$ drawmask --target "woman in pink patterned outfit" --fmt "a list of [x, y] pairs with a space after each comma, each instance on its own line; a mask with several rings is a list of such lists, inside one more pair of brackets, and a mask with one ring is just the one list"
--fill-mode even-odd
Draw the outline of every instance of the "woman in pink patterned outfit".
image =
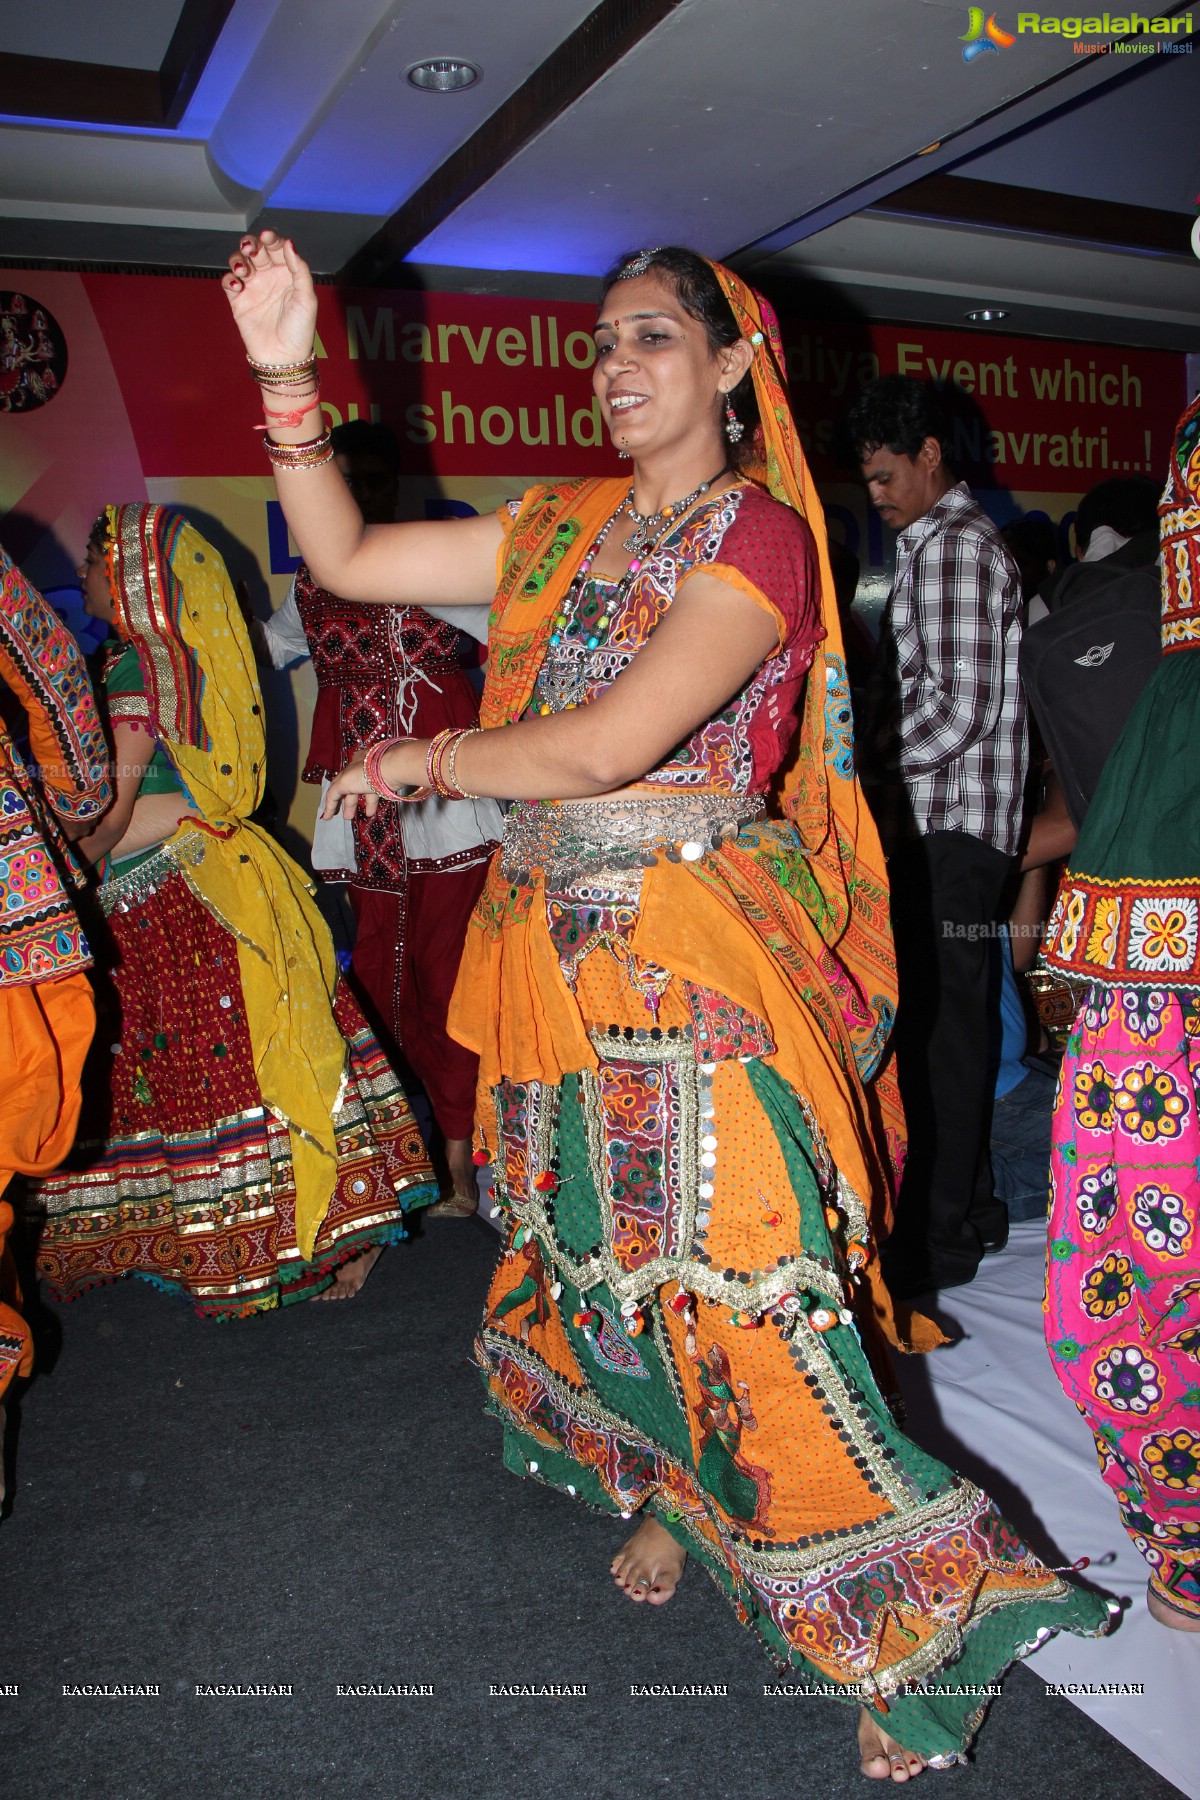
[[1054, 1124], [1046, 1334], [1057, 1376], [1093, 1429], [1104, 1480], [1116, 1495], [1125, 1527], [1149, 1566], [1148, 1606], [1156, 1620], [1175, 1629], [1200, 1632], [1200, 1131], [1200, 789], [1195, 772], [1200, 731], [1200, 403], [1197, 398], [1179, 423], [1160, 513], [1163, 573], [1163, 660], [1143, 691], [1106, 766], [1066, 873], [1047, 935], [1046, 964], [1084, 983], [1082, 1002], [1064, 1057]]

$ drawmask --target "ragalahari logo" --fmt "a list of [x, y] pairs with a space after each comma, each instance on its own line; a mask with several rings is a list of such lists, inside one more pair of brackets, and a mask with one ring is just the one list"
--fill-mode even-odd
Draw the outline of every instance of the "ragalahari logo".
[[1001, 49], [1010, 48], [1016, 41], [1015, 36], [1006, 31], [998, 24], [994, 13], [985, 14], [982, 7], [972, 6], [968, 8], [968, 30], [960, 40], [964, 43], [963, 60], [969, 64], [980, 55], [987, 52], [997, 53]]

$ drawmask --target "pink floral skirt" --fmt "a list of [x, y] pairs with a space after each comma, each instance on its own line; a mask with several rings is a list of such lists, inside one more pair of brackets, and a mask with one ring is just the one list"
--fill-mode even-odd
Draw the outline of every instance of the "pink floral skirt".
[[1168, 1605], [1200, 1619], [1200, 995], [1161, 988], [1096, 986], [1091, 987], [1067, 1044], [1056, 1104], [1051, 1157], [1052, 1202], [1045, 1311], [1047, 1341], [1059, 1381], [1093, 1428], [1104, 1479], [1116, 1495], [1125, 1527], [1149, 1565], [1151, 1586]]

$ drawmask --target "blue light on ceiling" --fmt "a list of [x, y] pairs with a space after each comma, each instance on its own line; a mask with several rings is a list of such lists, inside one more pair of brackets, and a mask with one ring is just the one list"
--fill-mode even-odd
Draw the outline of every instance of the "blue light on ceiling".
[[40, 117], [0, 112], [0, 126], [49, 129], [58, 133], [67, 132], [96, 136], [135, 137], [147, 137], [162, 140], [189, 137], [182, 124], [172, 129], [161, 125], [139, 126]]

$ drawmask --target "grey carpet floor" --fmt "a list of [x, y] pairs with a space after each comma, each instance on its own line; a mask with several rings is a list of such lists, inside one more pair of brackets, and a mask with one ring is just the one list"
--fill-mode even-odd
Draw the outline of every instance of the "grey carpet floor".
[[[672, 1793], [693, 1800], [805, 1800], [878, 1791], [857, 1775], [852, 1712], [829, 1700], [764, 1697], [772, 1670], [709, 1580], [693, 1567], [667, 1608], [634, 1607], [609, 1584], [606, 1565], [627, 1529], [502, 1470], [498, 1425], [485, 1418], [468, 1348], [495, 1252], [495, 1234], [480, 1221], [431, 1223], [420, 1238], [387, 1254], [353, 1303], [304, 1305], [237, 1325], [214, 1326], [142, 1283], [123, 1283], [44, 1314], [42, 1370], [22, 1398], [8, 1514], [0, 1526], [0, 1689], [0, 1750], [0, 1794], [13, 1800], [268, 1800], [330, 1796], [423, 1800], [615, 1800]], [[968, 1800], [1054, 1795], [1060, 1800], [1165, 1800], [1176, 1791], [1024, 1667], [1009, 1673], [968, 1768], [921, 1777], [921, 1791]], [[633, 1699], [630, 1683], [728, 1684], [726, 1698]], [[499, 1698], [488, 1692], [494, 1683], [587, 1683], [586, 1698]], [[432, 1697], [338, 1697], [337, 1684], [433, 1684]], [[70, 1697], [64, 1685], [158, 1683], [158, 1698]], [[197, 1697], [203, 1683], [291, 1685], [291, 1696]]]

